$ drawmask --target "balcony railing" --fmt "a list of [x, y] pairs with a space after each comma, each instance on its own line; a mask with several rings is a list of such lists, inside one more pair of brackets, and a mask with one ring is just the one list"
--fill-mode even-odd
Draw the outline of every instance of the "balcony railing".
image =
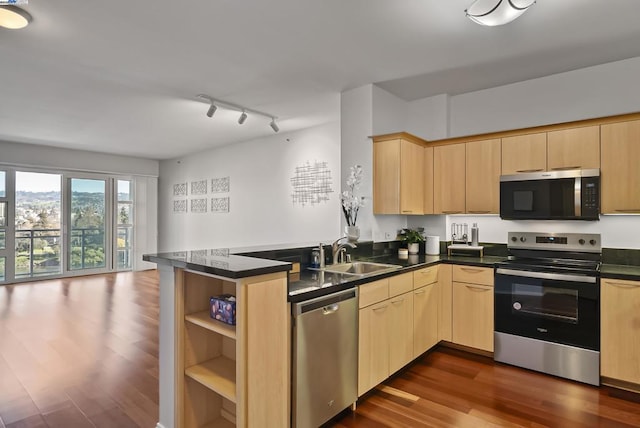
[[[61, 258], [61, 247], [62, 237], [60, 229], [30, 229], [28, 230], [16, 230], [16, 262], [15, 277], [20, 278], [50, 275], [62, 273]], [[71, 249], [70, 253], [69, 270], [76, 270], [102, 268], [106, 266], [104, 229], [95, 228], [75, 228], [71, 230], [70, 243]], [[132, 226], [117, 226], [117, 263], [118, 269], [131, 269], [132, 237]]]

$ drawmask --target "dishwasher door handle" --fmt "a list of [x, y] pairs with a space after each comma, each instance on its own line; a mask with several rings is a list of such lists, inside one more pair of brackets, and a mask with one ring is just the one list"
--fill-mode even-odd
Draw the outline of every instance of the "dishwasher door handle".
[[339, 304], [332, 304], [334, 305], [327, 306], [323, 308], [323, 315], [329, 315], [333, 314], [337, 312], [339, 308]]

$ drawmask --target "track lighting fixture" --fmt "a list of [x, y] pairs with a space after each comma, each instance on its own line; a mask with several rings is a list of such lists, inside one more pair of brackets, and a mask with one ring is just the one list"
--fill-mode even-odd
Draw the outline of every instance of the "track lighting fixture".
[[275, 133], [279, 132], [279, 128], [275, 121], [275, 117], [274, 119], [273, 117], [270, 123], [270, 126], [273, 130]]
[[265, 117], [271, 120], [269, 124], [271, 128], [275, 133], [279, 132], [279, 125], [276, 123], [277, 117], [264, 112], [244, 107], [243, 106], [218, 99], [215, 99], [205, 94], [200, 94], [195, 97], [200, 101], [205, 102], [210, 105], [206, 114], [210, 118], [214, 115], [218, 108], [222, 108], [235, 111], [242, 112], [237, 122], [240, 124], [244, 124], [248, 117], [248, 114], [251, 114]]
[[217, 110], [217, 106], [212, 102], [206, 114], [207, 116], [207, 117], [211, 118], [216, 111]]

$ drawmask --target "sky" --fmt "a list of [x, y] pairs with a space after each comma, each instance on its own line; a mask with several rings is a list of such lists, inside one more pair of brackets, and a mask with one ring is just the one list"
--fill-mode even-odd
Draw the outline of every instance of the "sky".
[[[37, 192], [44, 192], [55, 191], [60, 192], [61, 188], [61, 175], [56, 174], [25, 172], [16, 171], [16, 191]], [[73, 191], [94, 193], [97, 192], [103, 193], [105, 190], [105, 180], [76, 179], [72, 179]]]

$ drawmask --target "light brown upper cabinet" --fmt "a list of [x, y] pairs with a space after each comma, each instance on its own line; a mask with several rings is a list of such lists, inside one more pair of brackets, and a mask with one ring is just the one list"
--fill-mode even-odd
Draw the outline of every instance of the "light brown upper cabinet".
[[424, 206], [424, 163], [425, 159], [422, 145], [404, 138], [378, 140], [374, 136], [373, 165], [373, 208], [374, 214], [423, 214]]
[[547, 166], [550, 171], [556, 170], [579, 169], [596, 169], [600, 168], [600, 127], [596, 125], [587, 127], [573, 128], [548, 132], [547, 135]]
[[640, 120], [601, 125], [601, 213], [640, 213]]
[[424, 187], [424, 208], [423, 210], [424, 214], [434, 214], [434, 151], [433, 147], [424, 147]]
[[502, 138], [502, 174], [505, 175], [529, 172], [545, 171], [547, 167], [547, 133], [536, 133]]
[[501, 139], [493, 139], [468, 143], [466, 145], [466, 212], [473, 214], [499, 213], [499, 182], [501, 171]]
[[434, 147], [434, 214], [453, 214], [465, 212], [465, 195], [466, 143]]

